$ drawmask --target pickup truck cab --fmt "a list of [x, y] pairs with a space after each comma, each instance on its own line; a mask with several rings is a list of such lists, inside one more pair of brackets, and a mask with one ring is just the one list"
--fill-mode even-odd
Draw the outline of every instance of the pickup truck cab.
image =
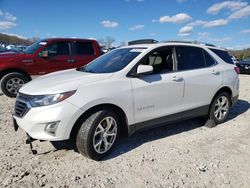
[[21, 86], [35, 77], [38, 76], [57, 71], [74, 68], [79, 68], [86, 64], [90, 62], [101, 55], [101, 51], [98, 43], [94, 40], [85, 39], [69, 38], [55, 38], [51, 39], [44, 39], [37, 42], [28, 47], [26, 50], [19, 52], [5, 52], [0, 54], [0, 71], [1, 89], [4, 94], [10, 97], [15, 97], [18, 91]]

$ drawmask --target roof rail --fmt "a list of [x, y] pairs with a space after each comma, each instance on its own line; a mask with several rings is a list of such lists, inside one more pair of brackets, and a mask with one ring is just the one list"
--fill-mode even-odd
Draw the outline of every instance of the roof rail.
[[205, 45], [206, 46], [217, 47], [215, 45], [207, 43], [205, 43], [197, 41], [160, 41], [163, 43], [179, 43], [194, 44]]
[[158, 41], [153, 39], [141, 39], [139, 40], [130, 41], [129, 40], [128, 45], [143, 44], [153, 44], [158, 43]]

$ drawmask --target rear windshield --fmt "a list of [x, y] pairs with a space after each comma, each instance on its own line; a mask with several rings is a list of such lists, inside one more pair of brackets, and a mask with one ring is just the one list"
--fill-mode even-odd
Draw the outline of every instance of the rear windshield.
[[232, 59], [228, 53], [228, 52], [223, 50], [211, 49], [210, 47], [211, 52], [212, 51], [217, 55], [223, 60], [227, 63], [232, 64], [234, 64]]

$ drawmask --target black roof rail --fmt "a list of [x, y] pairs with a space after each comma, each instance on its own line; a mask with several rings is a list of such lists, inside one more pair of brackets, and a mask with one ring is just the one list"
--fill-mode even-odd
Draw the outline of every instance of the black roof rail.
[[216, 47], [214, 44], [204, 43], [206, 46], [215, 47]]
[[205, 43], [197, 41], [176, 41], [172, 40], [174, 41], [162, 41], [160, 42], [167, 43], [178, 43], [193, 44], [198, 44], [207, 46], [216, 47], [215, 45], [207, 43]]
[[130, 41], [129, 40], [128, 45], [143, 44], [153, 44], [158, 43], [158, 41], [153, 39], [141, 39], [139, 40]]
[[166, 41], [160, 41], [163, 43], [181, 43], [194, 44], [194, 41], [181, 41], [173, 40], [170, 40]]

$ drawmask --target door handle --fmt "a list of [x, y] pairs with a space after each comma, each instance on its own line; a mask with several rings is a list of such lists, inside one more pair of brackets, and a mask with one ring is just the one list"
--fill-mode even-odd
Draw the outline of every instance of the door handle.
[[175, 82], [183, 81], [183, 77], [177, 76], [173, 76], [172, 79], [172, 81], [177, 81]]
[[77, 61], [74, 59], [69, 59], [67, 60], [69, 63], [73, 63]]
[[216, 70], [212, 70], [212, 74], [217, 75], [221, 74], [220, 73], [220, 72]]

